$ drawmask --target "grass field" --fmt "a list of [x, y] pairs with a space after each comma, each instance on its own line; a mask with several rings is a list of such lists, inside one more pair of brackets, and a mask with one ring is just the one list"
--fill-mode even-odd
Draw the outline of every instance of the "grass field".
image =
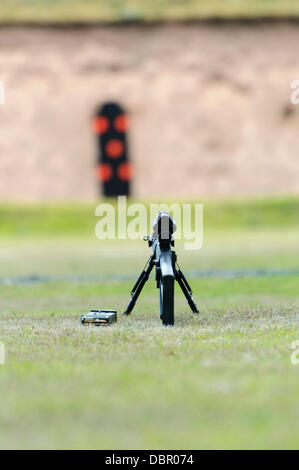
[[263, 16], [272, 17], [295, 16], [299, 14], [299, 6], [297, 0], [150, 0], [43, 0], [1, 0], [0, 9], [0, 21], [9, 22], [52, 22], [85, 21], [89, 22], [143, 20], [167, 20], [190, 19], [248, 17], [258, 17]]
[[[193, 316], [180, 292], [176, 290], [176, 327], [161, 328], [158, 312], [158, 292], [153, 279], [148, 283], [130, 318], [120, 315], [128, 301], [133, 281], [115, 277], [116, 272], [134, 278], [142, 268], [150, 250], [143, 241], [98, 241], [93, 234], [96, 221], [93, 206], [1, 206], [0, 291], [0, 338], [6, 346], [6, 365], [0, 365], [1, 400], [0, 413], [0, 448], [298, 448], [298, 423], [299, 365], [292, 365], [290, 360], [292, 340], [299, 340], [299, 299], [298, 276], [291, 271], [299, 268], [299, 201], [296, 197], [263, 201], [205, 202], [204, 246], [199, 252], [183, 252], [181, 243], [176, 247], [182, 267], [186, 272], [216, 270], [212, 277], [193, 278], [191, 284], [202, 315]], [[95, 307], [117, 308], [119, 315], [118, 324], [102, 329], [80, 326], [80, 313]], [[217, 270], [264, 269], [285, 270], [264, 276], [223, 277]], [[8, 283], [28, 275], [52, 275], [54, 282]], [[106, 280], [98, 282], [89, 279], [67, 280], [72, 275], [95, 275], [101, 273], [108, 275]]]

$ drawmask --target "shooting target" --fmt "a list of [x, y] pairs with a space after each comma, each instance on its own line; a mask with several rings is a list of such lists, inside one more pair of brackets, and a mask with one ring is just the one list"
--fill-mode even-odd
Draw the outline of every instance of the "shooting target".
[[101, 192], [106, 196], [111, 197], [116, 197], [120, 195], [130, 196], [130, 186], [133, 176], [133, 166], [129, 161], [128, 154], [127, 133], [129, 126], [129, 120], [127, 115], [121, 106], [115, 103], [106, 103], [100, 108], [93, 121], [93, 130], [97, 137], [98, 147], [97, 172], [96, 171], [97, 178], [100, 183]]

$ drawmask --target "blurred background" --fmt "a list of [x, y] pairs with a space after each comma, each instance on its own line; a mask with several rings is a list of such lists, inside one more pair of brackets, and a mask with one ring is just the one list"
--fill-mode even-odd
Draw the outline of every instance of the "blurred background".
[[137, 197], [185, 197], [259, 195], [290, 193], [298, 195], [299, 187], [298, 131], [299, 107], [290, 104], [291, 84], [295, 79], [298, 69], [297, 59], [298, 27], [296, 22], [260, 20], [259, 16], [285, 16], [299, 13], [297, 2], [273, 0], [221, 1], [143, 1], [3, 0], [0, 7], [0, 76], [6, 87], [6, 104], [1, 106], [1, 121], [0, 199], [9, 201], [94, 200], [100, 195], [95, 175], [96, 143], [90, 123], [99, 105], [112, 100], [123, 106], [130, 116], [130, 151], [135, 167], [133, 194]]
[[[298, 448], [298, 369], [290, 364], [290, 342], [298, 339], [299, 207], [299, 106], [290, 103], [291, 83], [298, 78], [299, 4], [294, 0], [0, 0], [0, 80], [4, 82], [6, 103], [0, 105], [0, 339], [6, 346], [6, 366], [0, 366], [1, 392], [0, 423], [5, 431], [0, 437], [0, 448]], [[128, 157], [133, 167], [130, 202], [204, 203], [204, 246], [197, 252], [184, 252], [182, 242], [176, 244], [180, 264], [190, 280], [202, 316], [194, 318], [180, 292], [176, 292], [176, 326], [170, 331], [160, 327], [158, 296], [153, 279], [147, 285], [130, 319], [124, 319], [121, 314], [129, 300], [129, 293], [150, 252], [144, 241], [120, 240], [97, 241], [95, 207], [100, 202], [117, 202], [103, 197], [101, 178], [106, 174], [98, 171], [101, 154], [100, 122], [93, 119], [106, 102], [117, 102], [128, 116]], [[79, 324], [80, 313], [101, 307], [118, 309], [119, 323], [108, 329], [85, 329]]]

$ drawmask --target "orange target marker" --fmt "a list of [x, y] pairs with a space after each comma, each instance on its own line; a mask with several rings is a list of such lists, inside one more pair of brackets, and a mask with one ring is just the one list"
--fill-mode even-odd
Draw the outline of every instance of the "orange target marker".
[[112, 167], [109, 164], [105, 163], [101, 163], [103, 164], [99, 164], [97, 168], [97, 176], [100, 181], [105, 182], [109, 181], [112, 177], [113, 173]]
[[111, 158], [118, 158], [122, 155], [124, 147], [123, 143], [119, 140], [118, 139], [114, 139], [109, 141], [108, 142], [106, 145], [106, 151], [107, 155]]
[[132, 179], [134, 172], [133, 165], [128, 162], [121, 164], [118, 168], [117, 173], [119, 178], [124, 181], [129, 181]]
[[103, 116], [98, 116], [94, 118], [93, 123], [93, 128], [94, 132], [101, 135], [102, 134], [106, 133], [109, 127], [109, 122], [107, 118]]

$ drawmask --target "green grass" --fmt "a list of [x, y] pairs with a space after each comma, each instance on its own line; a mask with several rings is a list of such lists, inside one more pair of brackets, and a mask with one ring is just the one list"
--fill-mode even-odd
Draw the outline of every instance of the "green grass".
[[[39, 205], [27, 203], [22, 205], [18, 204], [0, 204], [0, 212], [1, 228], [0, 237], [56, 237], [66, 236], [94, 237], [95, 217], [95, 204], [85, 204], [73, 202], [68, 204], [43, 204]], [[220, 230], [228, 231], [235, 230], [257, 231], [268, 229], [274, 230], [284, 228], [299, 228], [299, 198], [286, 196], [269, 199], [216, 200], [200, 201], [191, 200], [180, 201], [184, 203], [202, 203], [204, 207], [204, 216], [205, 230], [216, 232]], [[145, 201], [149, 218], [149, 204], [161, 204], [161, 201]], [[104, 201], [113, 204], [117, 212], [117, 203], [113, 200]], [[127, 200], [127, 206], [137, 201]], [[171, 205], [171, 201], [163, 201]]]
[[[132, 281], [76, 282], [67, 281], [17, 285], [0, 285], [0, 339], [6, 346], [6, 365], [0, 365], [1, 400], [0, 415], [0, 448], [246, 448], [298, 448], [298, 423], [299, 365], [291, 365], [291, 341], [298, 340], [299, 301], [298, 276], [288, 275], [228, 279], [218, 278], [191, 279], [195, 298], [201, 310], [200, 316], [192, 315], [180, 291], [176, 290], [176, 323], [174, 328], [162, 328], [158, 311], [158, 294], [153, 278], [149, 281], [131, 316], [125, 319], [121, 314], [129, 299]], [[0, 254], [0, 277], [48, 274], [64, 277], [71, 274], [122, 273], [137, 275], [150, 252], [143, 240], [99, 242], [93, 235], [96, 220], [93, 206], [1, 206], [0, 210], [2, 226]], [[177, 249], [183, 270], [254, 268], [299, 268], [298, 201], [295, 197], [277, 200], [209, 202], [205, 204], [205, 235], [203, 248], [198, 252], [184, 252], [179, 242]], [[106, 329], [80, 326], [80, 313], [95, 307], [117, 308], [119, 314], [118, 323]]]
[[[120, 316], [118, 324], [106, 329], [86, 328], [79, 325], [79, 313], [88, 309], [92, 305], [112, 305], [121, 310], [128, 299], [129, 284], [75, 286], [71, 284], [10, 288], [1, 289], [1, 309], [7, 312], [3, 316], [1, 337], [6, 345], [8, 363], [0, 368], [3, 404], [0, 417], [2, 433], [1, 448], [277, 448], [298, 448], [298, 412], [297, 399], [299, 390], [298, 367], [290, 364], [291, 342], [298, 338], [299, 300], [294, 279], [270, 279], [261, 283], [252, 281], [233, 282], [231, 291], [224, 281], [219, 282], [207, 281], [194, 283], [195, 292], [201, 291], [201, 317], [196, 317], [189, 313], [181, 296], [177, 296], [176, 307], [177, 311], [175, 328], [162, 328], [158, 319], [157, 294], [152, 286], [148, 286], [136, 310], [128, 320]], [[272, 290], [285, 284], [273, 297]]]
[[11, 22], [55, 22], [59, 23], [73, 21], [94, 22], [140, 20], [177, 20], [181, 19], [242, 17], [279, 16], [294, 16], [299, 14], [299, 6], [297, 0], [153, 0], [149, 1], [145, 0], [1, 0], [0, 13], [0, 21]]

